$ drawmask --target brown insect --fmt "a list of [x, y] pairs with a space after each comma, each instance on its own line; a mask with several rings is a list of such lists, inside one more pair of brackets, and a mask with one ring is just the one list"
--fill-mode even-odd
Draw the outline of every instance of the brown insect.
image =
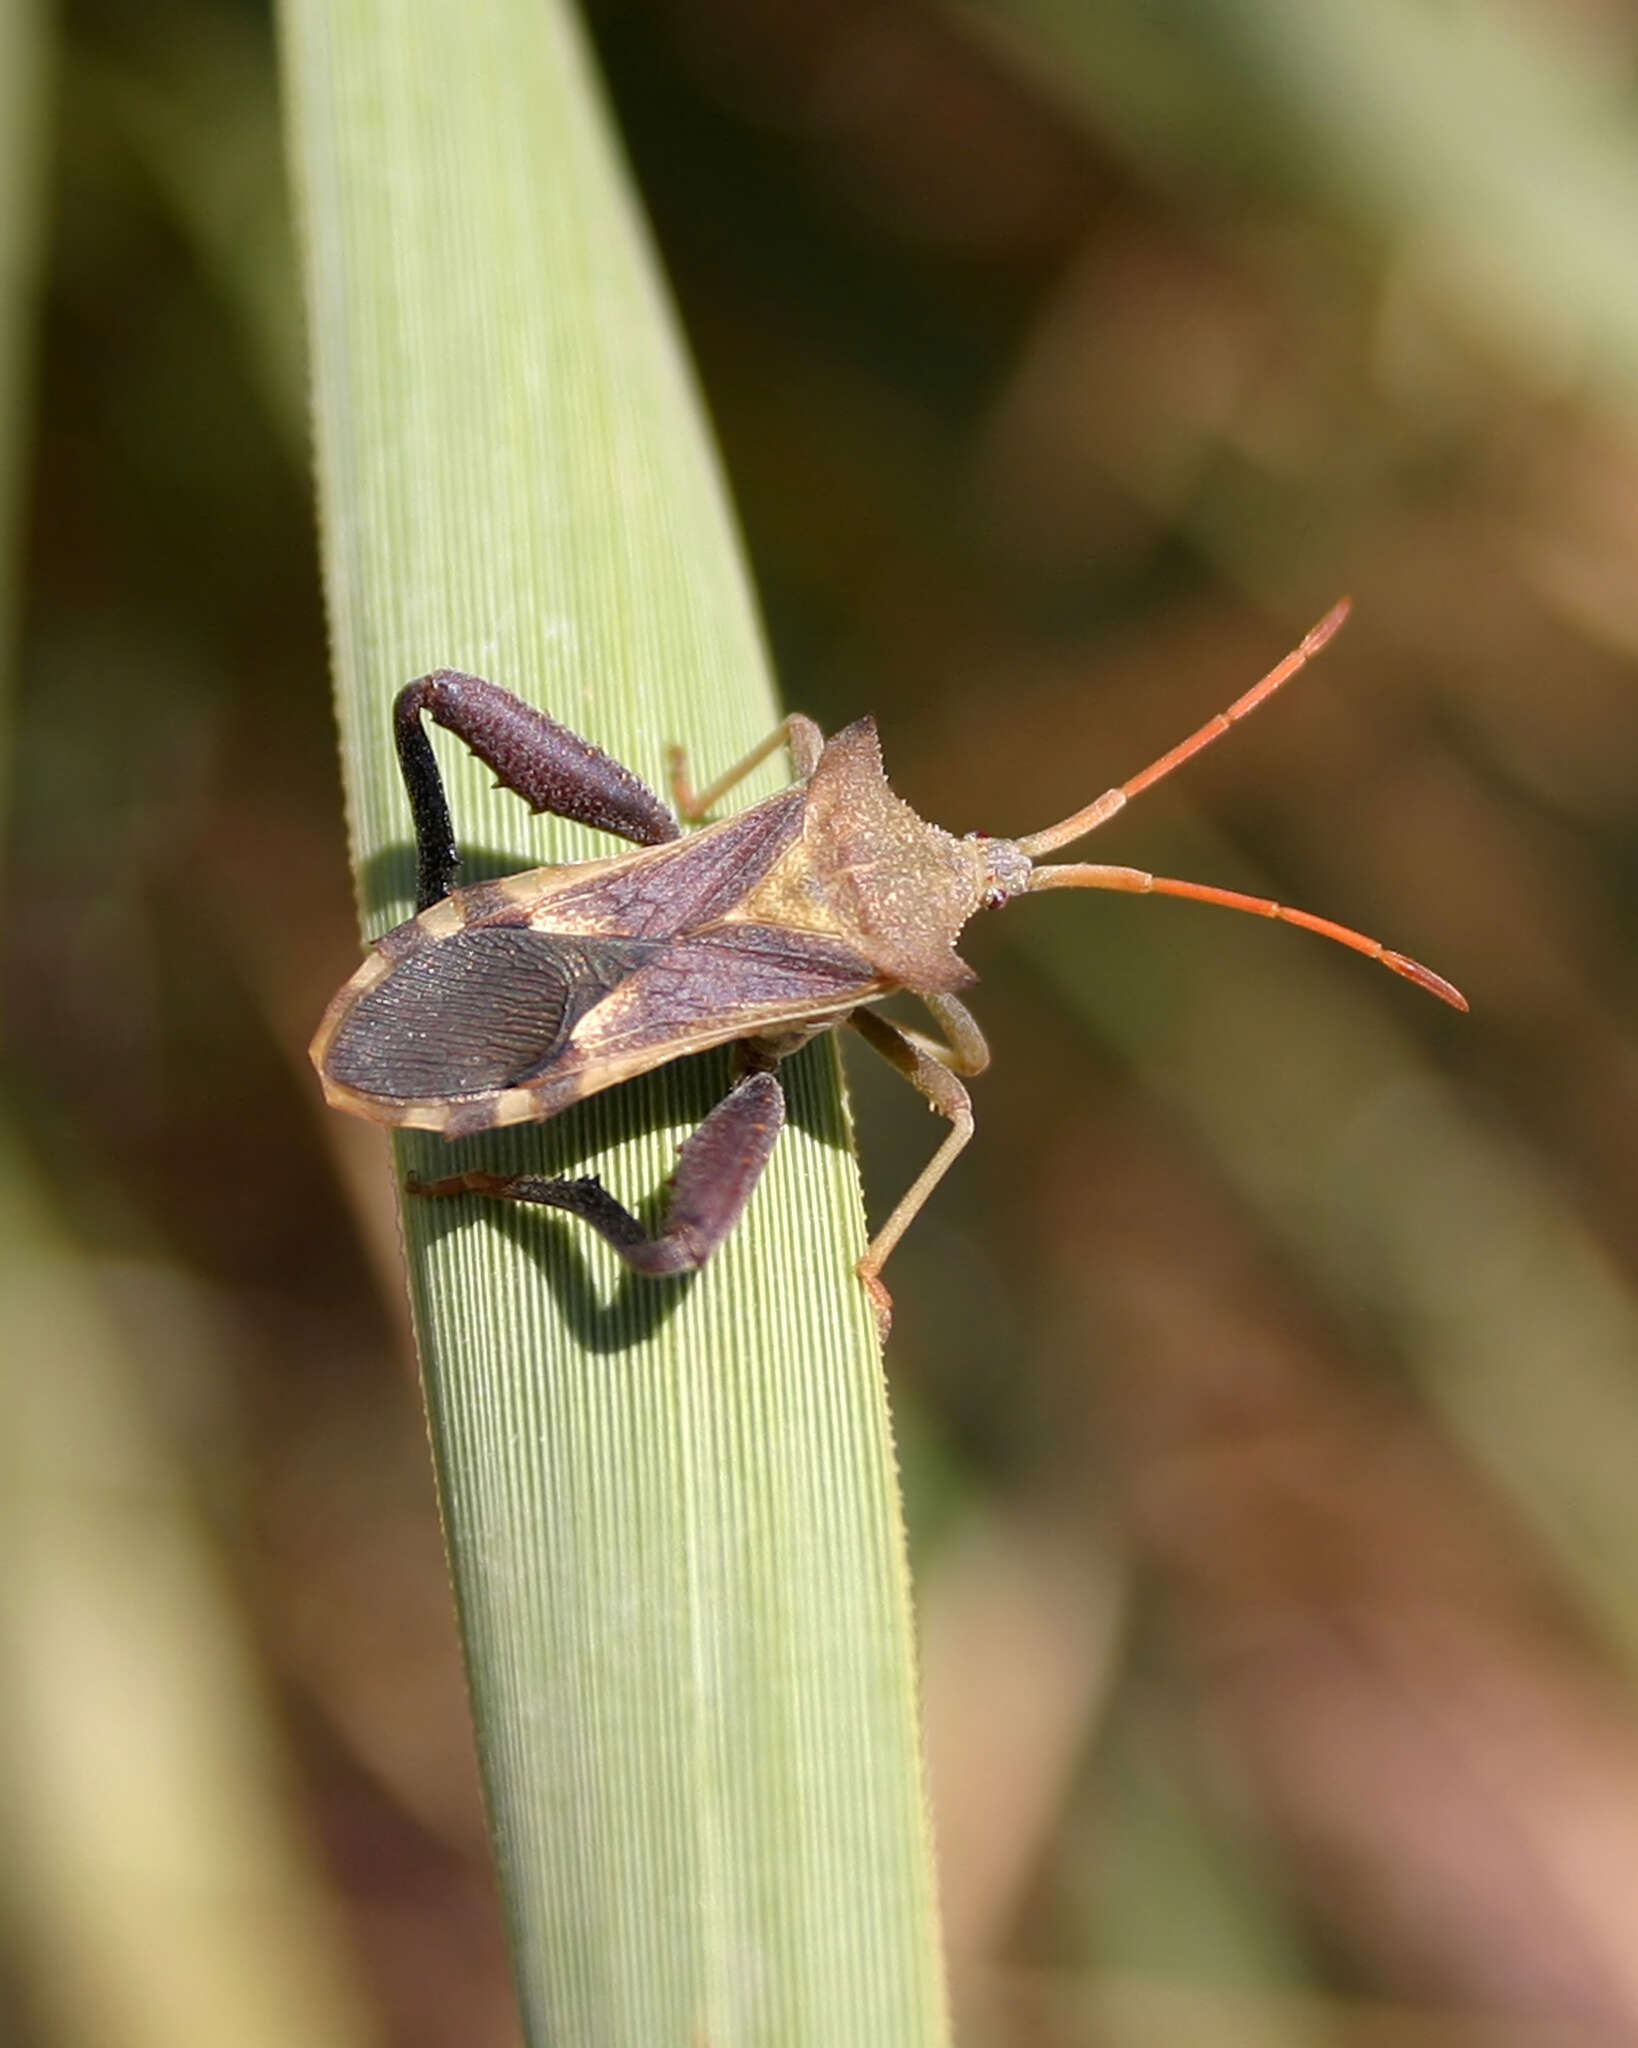
[[[680, 749], [670, 755], [677, 813], [694, 823], [783, 742], [797, 777], [787, 790], [684, 837], [674, 816], [632, 772], [492, 682], [444, 669], [408, 684], [395, 701], [395, 734], [418, 841], [418, 915], [386, 934], [331, 1004], [310, 1049], [330, 1104], [381, 1123], [438, 1131], [450, 1138], [549, 1117], [573, 1102], [686, 1054], [734, 1041], [741, 1071], [731, 1091], [680, 1149], [664, 1225], [651, 1234], [592, 1177], [568, 1180], [471, 1171], [411, 1188], [426, 1195], [474, 1194], [544, 1204], [582, 1217], [636, 1270], [659, 1277], [698, 1269], [733, 1228], [764, 1168], [785, 1115], [777, 1065], [820, 1032], [846, 1022], [899, 1069], [951, 1125], [947, 1137], [873, 1239], [858, 1269], [886, 1326], [881, 1266], [973, 1131], [963, 1080], [985, 1069], [989, 1049], [957, 993], [976, 977], [953, 949], [973, 913], [1046, 888], [1083, 887], [1179, 896], [1294, 923], [1364, 954], [1464, 1011], [1466, 1000], [1436, 973], [1355, 930], [1266, 899], [1114, 865], [1035, 865], [1036, 859], [1089, 833], [1268, 699], [1329, 641], [1347, 613], [1345, 600], [1251, 690], [1137, 775], [1059, 823], [1017, 840], [949, 834], [923, 821], [888, 788], [872, 720], [860, 720], [829, 740], [799, 714], [702, 792], [691, 789]], [[529, 805], [636, 841], [638, 851], [457, 888], [452, 823], [422, 713], [452, 731]], [[923, 999], [945, 1040], [889, 1023], [871, 1006], [903, 989]]]

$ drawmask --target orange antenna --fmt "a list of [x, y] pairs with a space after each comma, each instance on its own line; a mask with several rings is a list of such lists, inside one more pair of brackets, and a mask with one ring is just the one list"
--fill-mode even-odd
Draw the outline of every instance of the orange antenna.
[[[1096, 864], [1058, 864], [1032, 869], [1026, 887], [1031, 892], [1068, 887], [1095, 888], [1128, 893], [1153, 893], [1202, 902], [1299, 926], [1371, 958], [1461, 1011], [1468, 1011], [1468, 1002], [1452, 984], [1422, 964], [1341, 923], [1261, 897], [1186, 880], [1156, 876], [1134, 868]], [[1299, 645], [1239, 699], [1129, 780], [1056, 825], [1015, 842], [1030, 859], [1074, 841], [1108, 821], [1131, 800], [1228, 732], [1291, 679], [1329, 642], [1349, 614], [1350, 600], [1341, 599], [1305, 637]]]
[[1133, 799], [1214, 742], [1271, 697], [1325, 647], [1349, 615], [1351, 600], [1344, 597], [1328, 612], [1295, 649], [1231, 705], [1119, 787], [1108, 790], [1088, 806], [1051, 827], [1015, 842], [1031, 858], [1067, 845], [1105, 823]]
[[1085, 864], [1059, 864], [1033, 869], [1027, 887], [1030, 892], [1066, 887], [1096, 888], [1129, 893], [1152, 893], [1192, 900], [1285, 922], [1313, 932], [1375, 960], [1465, 1013], [1470, 1005], [1458, 989], [1425, 965], [1385, 947], [1381, 942], [1337, 922], [1269, 899], [1191, 881], [1156, 876], [1133, 868]]

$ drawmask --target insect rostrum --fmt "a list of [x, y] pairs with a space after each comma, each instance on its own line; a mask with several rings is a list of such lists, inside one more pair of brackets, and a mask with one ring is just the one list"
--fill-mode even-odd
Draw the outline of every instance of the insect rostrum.
[[[736, 1224], [784, 1122], [777, 1064], [819, 1032], [848, 1023], [895, 1065], [950, 1124], [943, 1144], [872, 1241], [858, 1269], [886, 1325], [881, 1265], [973, 1130], [964, 1078], [983, 1071], [989, 1051], [957, 992], [975, 978], [954, 948], [970, 916], [1023, 894], [1066, 885], [1176, 895], [1292, 921], [1366, 954], [1464, 1010], [1463, 997], [1433, 972], [1347, 927], [1261, 899], [1111, 865], [1036, 865], [1037, 856], [1080, 838], [1264, 701], [1331, 637], [1347, 611], [1342, 604], [1252, 690], [1147, 769], [1057, 825], [1015, 841], [974, 834], [960, 839], [922, 820], [888, 788], [872, 721], [861, 720], [828, 740], [800, 714], [704, 792], [693, 793], [677, 755], [672, 758], [679, 815], [694, 822], [783, 741], [797, 777], [789, 789], [691, 834], [632, 772], [492, 682], [443, 669], [407, 685], [395, 701], [395, 732], [418, 843], [418, 915], [386, 934], [329, 1007], [311, 1048], [329, 1102], [373, 1121], [458, 1136], [549, 1117], [571, 1103], [683, 1055], [733, 1041], [742, 1071], [730, 1092], [681, 1149], [664, 1224], [651, 1234], [597, 1182], [469, 1172], [418, 1187], [421, 1194], [478, 1194], [545, 1204], [580, 1215], [638, 1271], [663, 1276], [700, 1267]], [[449, 728], [534, 808], [599, 827], [636, 844], [636, 851], [460, 888], [449, 813], [422, 714]], [[939, 1039], [889, 1023], [872, 1006], [901, 989], [921, 997], [945, 1036]]]

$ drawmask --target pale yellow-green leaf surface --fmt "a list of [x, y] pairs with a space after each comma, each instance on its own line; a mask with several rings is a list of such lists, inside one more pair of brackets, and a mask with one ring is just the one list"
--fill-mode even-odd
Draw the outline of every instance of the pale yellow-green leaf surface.
[[[474, 1711], [527, 2037], [532, 2043], [901, 2048], [945, 2038], [944, 2000], [919, 1762], [912, 1640], [893, 1452], [872, 1322], [853, 1269], [863, 1230], [833, 1047], [824, 1044], [786, 1068], [793, 1117], [742, 1228], [701, 1276], [672, 1284], [637, 1279], [569, 1218], [472, 1202], [406, 1204], [407, 1252]], [[313, 356], [322, 533], [352, 834], [366, 929], [377, 933], [410, 909], [410, 828], [388, 741], [391, 695], [410, 676], [446, 664], [501, 680], [657, 781], [670, 738], [711, 774], [763, 735], [778, 716], [730, 516], [687, 367], [575, 20], [558, 0], [286, 0], [281, 19]], [[550, 1124], [450, 1147], [431, 1137], [404, 1145], [399, 1165], [443, 1171], [478, 1160], [599, 1174], [619, 1197], [650, 1212], [679, 1142], [725, 1086], [726, 1061], [712, 1056], [601, 1097]], [[618, 849], [582, 829], [536, 819], [440, 736], [468, 875]], [[772, 763], [749, 787], [764, 794], [785, 771]]]

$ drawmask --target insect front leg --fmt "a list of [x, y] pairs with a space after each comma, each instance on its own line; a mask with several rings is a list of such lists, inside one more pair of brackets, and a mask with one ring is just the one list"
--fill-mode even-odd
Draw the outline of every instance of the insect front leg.
[[445, 668], [407, 684], [396, 697], [393, 716], [398, 757], [411, 808], [417, 843], [417, 911], [425, 910], [451, 892], [460, 863], [442, 778], [422, 721], [423, 712], [455, 734], [533, 809], [602, 829], [640, 845], [657, 845], [680, 837], [678, 824], [657, 796], [634, 773], [544, 713], [483, 678]]
[[570, 1180], [471, 1171], [429, 1183], [410, 1182], [410, 1192], [434, 1196], [469, 1194], [539, 1204], [575, 1214], [597, 1231], [634, 1270], [654, 1278], [682, 1274], [701, 1267], [734, 1228], [763, 1172], [785, 1118], [784, 1092], [773, 1071], [747, 1073], [680, 1148], [663, 1227], [652, 1234], [592, 1176]]
[[783, 745], [788, 748], [796, 780], [805, 780], [814, 772], [824, 745], [823, 733], [814, 721], [802, 713], [789, 714], [764, 741], [700, 792], [694, 789], [689, 777], [685, 748], [673, 744], [667, 751], [670, 785], [679, 816], [689, 823], [700, 823], [726, 794]]
[[948, 996], [925, 998], [936, 1018], [950, 1031], [953, 1044], [941, 1045], [919, 1033], [903, 1030], [868, 1008], [853, 1011], [847, 1021], [924, 1095], [932, 1109], [948, 1119], [952, 1128], [934, 1155], [873, 1238], [857, 1268], [875, 1308], [880, 1334], [885, 1342], [891, 1320], [891, 1298], [880, 1278], [881, 1268], [903, 1234], [972, 1135], [974, 1125], [970, 1098], [957, 1075], [976, 1073], [988, 1064], [988, 1049], [975, 1021], [963, 1006]]
[[992, 1056], [979, 1026], [966, 1006], [952, 996], [926, 993], [919, 998], [946, 1034], [946, 1041], [941, 1041], [907, 1026], [893, 1026], [898, 1038], [948, 1070], [965, 1078], [976, 1076], [988, 1068]]

